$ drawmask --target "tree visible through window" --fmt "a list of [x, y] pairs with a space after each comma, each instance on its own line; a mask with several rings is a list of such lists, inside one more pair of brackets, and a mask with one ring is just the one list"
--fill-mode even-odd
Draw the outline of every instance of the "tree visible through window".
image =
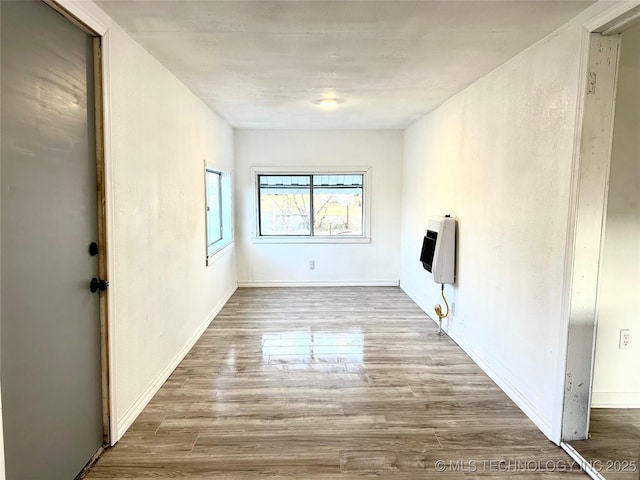
[[259, 201], [259, 223], [261, 236], [363, 236], [363, 216], [364, 174], [315, 174], [313, 175], [258, 175]]

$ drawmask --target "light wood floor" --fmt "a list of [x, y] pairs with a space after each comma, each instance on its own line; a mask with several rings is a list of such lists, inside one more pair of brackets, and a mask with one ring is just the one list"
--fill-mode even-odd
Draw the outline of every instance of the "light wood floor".
[[638, 473], [640, 458], [640, 409], [609, 409], [595, 408], [591, 410], [590, 431], [590, 439], [581, 441], [574, 441], [570, 444], [590, 463], [596, 467], [607, 480], [636, 480], [640, 477]]
[[333, 479], [447, 479], [489, 477], [529, 479], [589, 478], [576, 467], [570, 472], [571, 458], [550, 442], [475, 364], [448, 337], [438, 337], [436, 325], [398, 288], [282, 288], [278, 289], [239, 289], [120, 442], [100, 459], [88, 475], [89, 479], [214, 478], [241, 480], [273, 478], [308, 480]]

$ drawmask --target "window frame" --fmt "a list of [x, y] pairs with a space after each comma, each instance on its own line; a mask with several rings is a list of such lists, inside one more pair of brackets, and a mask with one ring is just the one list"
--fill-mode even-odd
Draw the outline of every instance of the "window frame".
[[[221, 251], [230, 245], [234, 243], [233, 218], [233, 189], [231, 173], [210, 165], [204, 162], [204, 203], [205, 225], [205, 242], [206, 265], [210, 265], [213, 258]], [[209, 189], [208, 174], [219, 175], [218, 189], [219, 201], [220, 237], [214, 242], [209, 244], [209, 212], [208, 197]]]
[[[253, 194], [254, 225], [252, 236], [252, 243], [371, 243], [370, 228], [371, 197], [372, 197], [371, 167], [312, 167], [302, 168], [280, 167], [251, 167], [251, 179]], [[261, 235], [260, 228], [261, 213], [260, 204], [260, 191], [259, 176], [309, 176], [311, 185], [313, 181], [313, 176], [326, 175], [362, 175], [363, 180], [362, 193], [363, 198], [362, 229], [362, 235], [313, 235], [313, 225], [310, 226], [310, 234], [302, 235]], [[314, 222], [313, 213], [313, 200], [311, 197], [310, 208], [311, 213], [310, 224]], [[310, 184], [310, 193], [312, 198], [313, 188]]]
[[[206, 223], [207, 249], [209, 252], [209, 246], [213, 246], [224, 238], [223, 212], [222, 191], [222, 172], [206, 167], [205, 170], [205, 179], [206, 189], [205, 195]], [[209, 194], [209, 174], [211, 174], [218, 177], [217, 184], [218, 204], [219, 230], [217, 239], [214, 242], [210, 243], [209, 234], [209, 227], [210, 211], [208, 202]]]

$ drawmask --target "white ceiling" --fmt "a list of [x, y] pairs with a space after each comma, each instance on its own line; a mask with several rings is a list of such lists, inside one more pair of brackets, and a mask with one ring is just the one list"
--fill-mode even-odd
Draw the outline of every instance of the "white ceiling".
[[[135, 39], [235, 128], [350, 129], [401, 129], [576, 15], [594, 2], [581, 0], [418, 1], [291, 1], [98, 0], [98, 4]], [[327, 96], [337, 96], [345, 101], [333, 109], [322, 108], [313, 102]]]

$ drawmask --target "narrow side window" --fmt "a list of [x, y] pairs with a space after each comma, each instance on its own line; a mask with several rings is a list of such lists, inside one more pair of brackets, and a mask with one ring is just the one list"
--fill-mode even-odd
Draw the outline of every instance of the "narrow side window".
[[206, 166], [205, 171], [205, 199], [206, 229], [207, 259], [233, 241], [231, 176], [229, 173], [216, 170]]

